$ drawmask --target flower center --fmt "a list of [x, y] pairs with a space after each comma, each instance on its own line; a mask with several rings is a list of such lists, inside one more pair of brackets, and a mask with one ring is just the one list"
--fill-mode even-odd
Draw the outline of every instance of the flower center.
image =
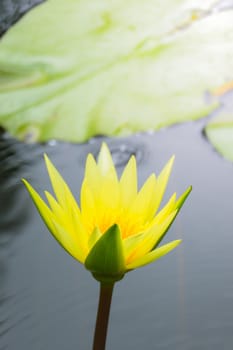
[[90, 221], [88, 226], [86, 225], [87, 232], [88, 231], [91, 235], [91, 233], [95, 227], [98, 227], [101, 232], [104, 233], [113, 225], [116, 224], [118, 225], [123, 239], [143, 231], [149, 226], [149, 223], [145, 223], [142, 217], [132, 218], [127, 217], [127, 215], [121, 215], [117, 217], [116, 215], [111, 215], [113, 216], [105, 215], [107, 216], [98, 217], [98, 220], [93, 220], [91, 224]]

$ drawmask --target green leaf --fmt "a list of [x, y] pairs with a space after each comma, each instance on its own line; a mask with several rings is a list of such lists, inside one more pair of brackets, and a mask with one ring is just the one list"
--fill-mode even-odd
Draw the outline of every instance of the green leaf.
[[85, 261], [85, 267], [92, 272], [93, 276], [100, 282], [114, 282], [123, 278], [126, 269], [122, 242], [121, 238], [121, 234], [118, 225], [114, 225], [109, 228], [95, 244], [89, 253]]
[[233, 161], [233, 113], [229, 114], [226, 112], [224, 112], [219, 114], [219, 115], [209, 122], [205, 129], [206, 135], [217, 151], [227, 159], [231, 161]]
[[121, 0], [97, 1], [85, 0], [49, 0], [35, 8], [26, 15], [1, 38], [0, 45], [0, 124], [21, 139], [31, 141], [45, 141], [52, 138], [74, 141], [83, 141], [97, 134], [124, 134], [141, 130], [156, 129], [179, 122], [197, 119], [206, 115], [218, 105], [218, 99], [212, 100], [210, 104], [205, 101], [204, 94], [225, 83], [231, 76], [233, 69], [233, 10], [219, 12], [213, 11], [216, 0], [139, 0], [129, 1]]

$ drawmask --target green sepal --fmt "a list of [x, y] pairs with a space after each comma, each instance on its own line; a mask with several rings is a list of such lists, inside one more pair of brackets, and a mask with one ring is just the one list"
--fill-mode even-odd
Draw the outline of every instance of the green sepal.
[[113, 283], [123, 278], [124, 274], [126, 270], [123, 247], [122, 243], [121, 234], [118, 225], [115, 224], [108, 229], [95, 244], [89, 253], [84, 263], [86, 268], [92, 273], [93, 277], [102, 283]]

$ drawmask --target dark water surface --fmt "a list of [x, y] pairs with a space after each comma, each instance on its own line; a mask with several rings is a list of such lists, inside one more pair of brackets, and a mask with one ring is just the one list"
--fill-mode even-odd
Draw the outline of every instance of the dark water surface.
[[[182, 238], [183, 244], [170, 254], [153, 264], [130, 273], [116, 285], [112, 306], [108, 342], [108, 350], [128, 349], [193, 350], [232, 350], [233, 336], [233, 166], [214, 152], [201, 133], [202, 121], [173, 127], [155, 134], [142, 134], [126, 138], [105, 139], [113, 152], [118, 171], [121, 172], [130, 153], [136, 153], [138, 160], [139, 183], [141, 184], [151, 172], [159, 171], [172, 154], [176, 153], [176, 160], [167, 192], [167, 198], [174, 191], [181, 193], [189, 184], [193, 184], [193, 191], [168, 235], [167, 240]], [[97, 154], [102, 140], [97, 138], [86, 144], [79, 145], [65, 144], [53, 142], [49, 145], [28, 145], [22, 144], [3, 135], [0, 142], [1, 175], [0, 198], [0, 350], [75, 350], [91, 350], [92, 337], [98, 298], [98, 284], [82, 266], [65, 253], [47, 231], [20, 180], [23, 177], [27, 178], [40, 193], [50, 188], [49, 180], [45, 169], [42, 153], [46, 152], [57, 166], [78, 198], [84, 169], [85, 159], [88, 152]]]

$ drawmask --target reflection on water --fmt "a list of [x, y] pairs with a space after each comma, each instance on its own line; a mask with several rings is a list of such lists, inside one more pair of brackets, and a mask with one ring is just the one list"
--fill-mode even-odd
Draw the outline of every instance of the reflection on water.
[[233, 302], [233, 282], [232, 278], [233, 260], [233, 232], [232, 202], [233, 194], [233, 166], [213, 151], [201, 134], [202, 122], [194, 124], [190, 123], [165, 130], [155, 134], [151, 133], [116, 139], [96, 138], [85, 144], [75, 145], [56, 142], [44, 145], [26, 145], [2, 136], [0, 143], [0, 160], [1, 164], [0, 177], [0, 281], [0, 349], [19, 350], [31, 349], [35, 350], [50, 349], [62, 350], [91, 349], [92, 338], [98, 294], [98, 285], [84, 268], [64, 252], [47, 231], [20, 180], [23, 177], [27, 178], [40, 193], [50, 187], [43, 160], [43, 153], [47, 152], [67, 181], [78, 199], [87, 152], [97, 154], [102, 140], [105, 139], [113, 152], [118, 171], [121, 172], [131, 153], [137, 154], [138, 160], [139, 183], [142, 184], [151, 172], [160, 170], [171, 155], [176, 153], [176, 162], [167, 192], [167, 197], [176, 190], [180, 193], [191, 183], [194, 189], [180, 215], [168, 235], [167, 240], [182, 238], [184, 243], [173, 252], [156, 263], [128, 274], [124, 280], [116, 285], [112, 308], [108, 342], [108, 349], [136, 349], [190, 350], [203, 349], [208, 350], [231, 349], [233, 341], [233, 314], [231, 306]]

